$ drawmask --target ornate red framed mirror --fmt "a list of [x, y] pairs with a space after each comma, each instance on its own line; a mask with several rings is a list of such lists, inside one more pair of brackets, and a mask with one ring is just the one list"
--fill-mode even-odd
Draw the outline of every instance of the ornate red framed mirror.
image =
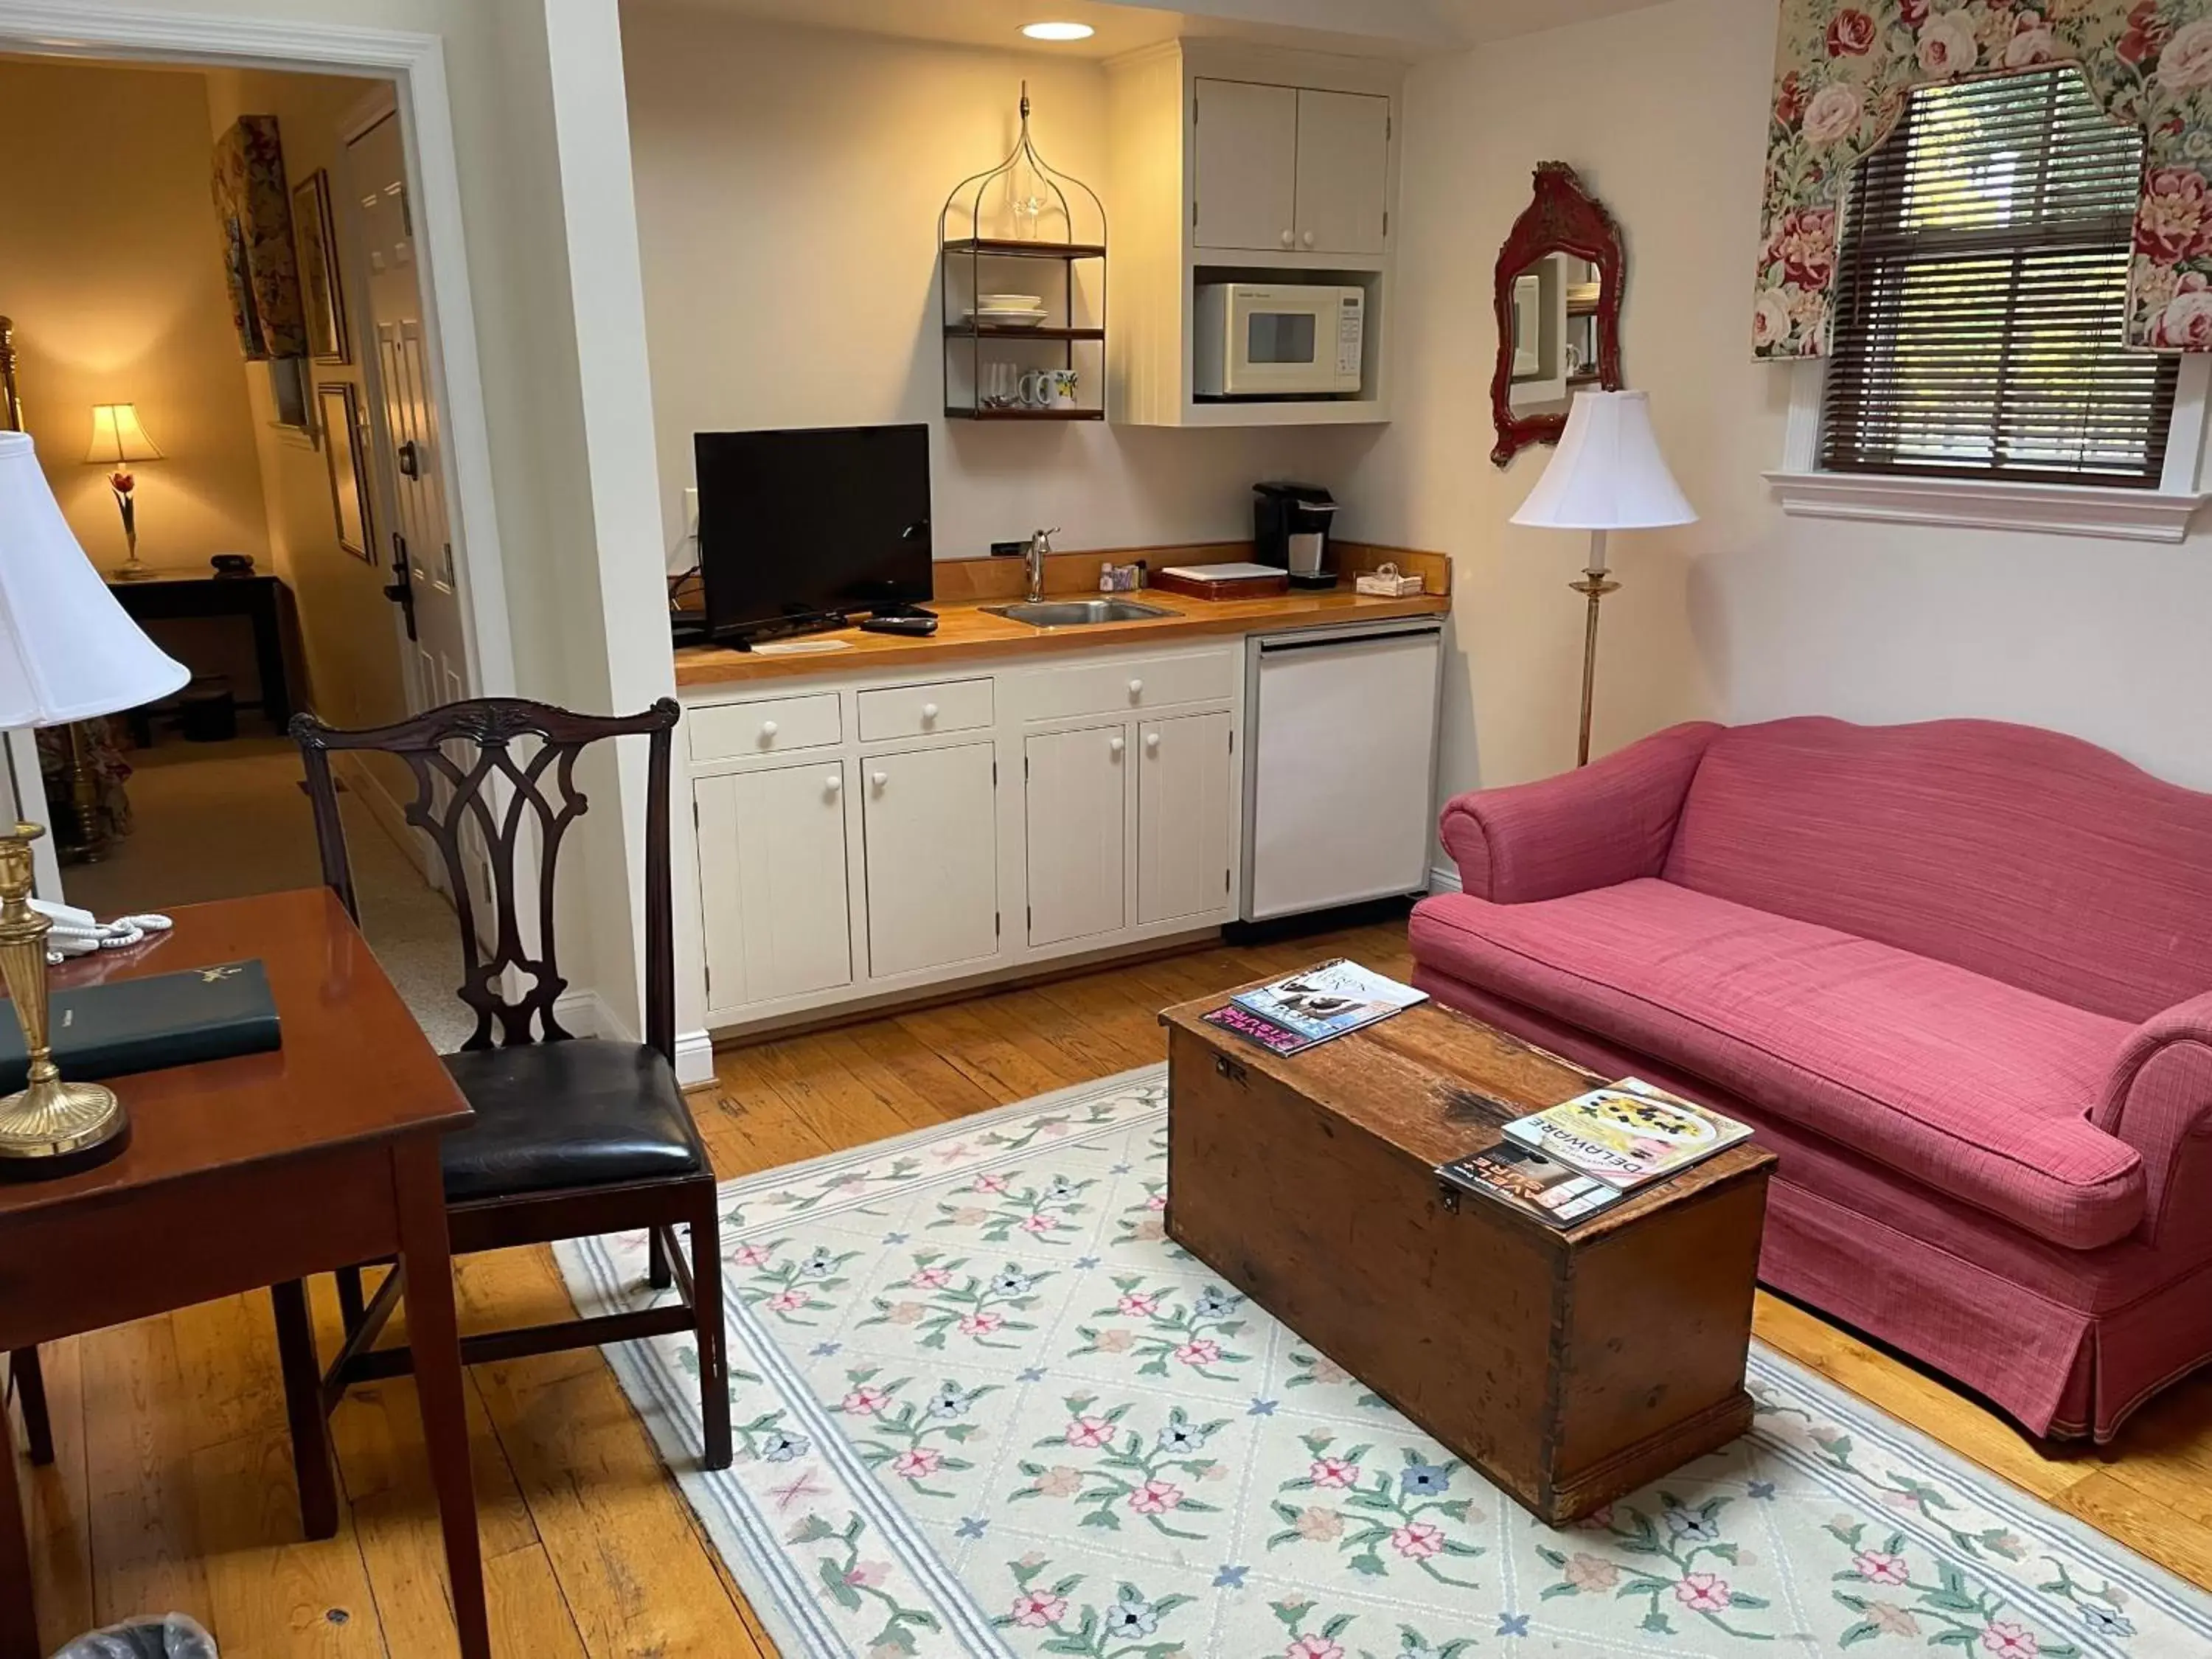
[[1587, 191], [1571, 167], [1548, 161], [1534, 169], [1533, 199], [1512, 226], [1498, 258], [1495, 278], [1498, 349], [1492, 390], [1497, 440], [1491, 458], [1501, 468], [1527, 446], [1558, 442], [1571, 399], [1580, 389], [1623, 389], [1620, 321], [1625, 280], [1625, 252], [1618, 228], [1603, 205]]

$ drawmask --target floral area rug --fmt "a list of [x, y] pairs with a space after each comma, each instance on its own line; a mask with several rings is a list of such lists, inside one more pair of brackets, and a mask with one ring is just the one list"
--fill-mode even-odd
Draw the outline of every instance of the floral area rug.
[[[1470, 1654], [1957, 1653], [1978, 1659], [2212, 1655], [2212, 1599], [1769, 1352], [1753, 1350], [1753, 1431], [1576, 1527], [1547, 1528], [1164, 1235], [1165, 1070], [1156, 1066], [724, 1187], [722, 1213], [738, 1458], [727, 1473], [699, 1473], [696, 1347], [676, 1336], [605, 1350], [692, 1504], [787, 1658], [1080, 1655], [1103, 1659], [1448, 1659]], [[647, 1302], [642, 1236], [562, 1246], [563, 1273], [585, 1312]], [[1281, 1201], [1328, 1205], [1331, 1194], [1297, 1193]]]

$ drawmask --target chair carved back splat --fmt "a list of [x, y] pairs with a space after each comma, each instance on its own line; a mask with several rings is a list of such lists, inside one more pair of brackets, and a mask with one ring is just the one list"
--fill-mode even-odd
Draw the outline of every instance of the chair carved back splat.
[[[289, 731], [302, 751], [325, 881], [358, 923], [360, 914], [329, 757], [338, 750], [392, 754], [408, 767], [416, 787], [404, 815], [436, 848], [459, 916], [465, 976], [458, 994], [477, 1017], [466, 1051], [568, 1038], [554, 1006], [569, 984], [557, 966], [556, 899], [558, 859], [567, 830], [590, 806], [574, 775], [582, 751], [602, 740], [643, 734], [649, 743], [646, 853], [645, 1040], [673, 1064], [674, 1011], [669, 802], [673, 732], [681, 708], [669, 697], [631, 717], [581, 714], [523, 698], [483, 698], [450, 704], [386, 726], [355, 731], [336, 730], [308, 714], [294, 718]], [[537, 843], [534, 945], [524, 937], [523, 856], [533, 835]], [[467, 853], [471, 828], [489, 878], [490, 927], [483, 928]], [[511, 1000], [502, 989], [510, 972], [520, 989]]]

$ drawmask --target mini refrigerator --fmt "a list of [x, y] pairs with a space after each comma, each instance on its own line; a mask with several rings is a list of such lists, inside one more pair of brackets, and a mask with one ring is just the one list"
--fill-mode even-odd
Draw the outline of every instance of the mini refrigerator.
[[1248, 642], [1243, 878], [1239, 916], [1252, 922], [1363, 901], [1425, 892], [1434, 830], [1437, 723], [1442, 651], [1440, 617], [1415, 617], [1255, 636]]

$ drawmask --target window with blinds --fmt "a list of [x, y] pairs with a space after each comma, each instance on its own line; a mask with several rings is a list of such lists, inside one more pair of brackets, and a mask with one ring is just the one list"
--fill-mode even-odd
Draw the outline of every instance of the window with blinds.
[[2110, 122], [2093, 101], [2077, 70], [2062, 67], [1914, 90], [1897, 129], [1859, 164], [1846, 202], [1823, 406], [1821, 464], [1829, 470], [2155, 488], [2161, 475], [2178, 372], [2173, 357], [2127, 351], [2124, 344], [2131, 232], [2145, 147], [2142, 130]]

